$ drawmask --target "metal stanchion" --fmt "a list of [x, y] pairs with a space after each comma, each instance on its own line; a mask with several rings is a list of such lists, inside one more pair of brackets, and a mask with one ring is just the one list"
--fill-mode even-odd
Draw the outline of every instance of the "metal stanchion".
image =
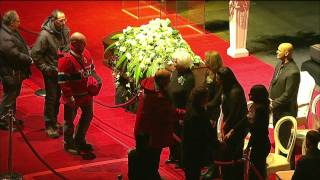
[[43, 97], [46, 96], [46, 93], [45, 89], [39, 89], [35, 91], [35, 95]]
[[12, 109], [10, 109], [6, 115], [2, 118], [9, 118], [9, 136], [8, 143], [9, 141], [8, 150], [8, 170], [9, 172], [1, 174], [0, 175], [0, 180], [22, 180], [23, 178], [24, 177], [20, 174], [13, 171], [12, 154], [12, 139], [13, 127], [13, 123], [15, 120], [14, 114]]

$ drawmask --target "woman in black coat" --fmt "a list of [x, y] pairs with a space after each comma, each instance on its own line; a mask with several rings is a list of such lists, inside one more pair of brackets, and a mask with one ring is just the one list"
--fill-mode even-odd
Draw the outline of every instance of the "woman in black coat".
[[[251, 136], [248, 144], [246, 149], [247, 153], [251, 147], [250, 160], [263, 178], [266, 178], [266, 159], [270, 151], [271, 146], [268, 134], [269, 134], [268, 127], [269, 123], [270, 107], [269, 95], [267, 89], [262, 85], [255, 85], [250, 89], [249, 99], [254, 102], [250, 107], [247, 115]], [[250, 180], [259, 179], [257, 175], [250, 168]]]
[[209, 150], [214, 146], [215, 140], [214, 136], [215, 132], [210, 122], [210, 117], [207, 111], [207, 106], [209, 94], [208, 89], [200, 86], [201, 87], [194, 88], [191, 95], [191, 104], [187, 108], [187, 110], [184, 122], [183, 133], [183, 140], [182, 144], [183, 146], [182, 150], [183, 158], [183, 162], [185, 170], [185, 175], [187, 180], [200, 180], [200, 171], [202, 167], [208, 163], [208, 154], [213, 152]]
[[[222, 135], [223, 143], [225, 147], [223, 153], [223, 160], [228, 161], [241, 159], [243, 155], [244, 138], [246, 134], [246, 125], [247, 105], [245, 95], [243, 89], [230, 68], [226, 67], [223, 67], [218, 70], [217, 75], [217, 83], [222, 85], [222, 109], [224, 125], [223, 124]], [[223, 180], [235, 179], [240, 180], [243, 176], [243, 168], [241, 164], [237, 164], [230, 166], [222, 166]]]

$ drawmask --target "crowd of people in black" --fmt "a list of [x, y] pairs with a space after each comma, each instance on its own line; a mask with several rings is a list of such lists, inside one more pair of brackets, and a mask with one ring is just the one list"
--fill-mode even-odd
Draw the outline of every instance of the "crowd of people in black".
[[[251, 88], [249, 98], [252, 102], [248, 108], [244, 90], [231, 69], [223, 65], [223, 61], [218, 53], [214, 51], [206, 52], [204, 64], [193, 64], [190, 54], [182, 49], [177, 49], [172, 57], [174, 64], [157, 71], [154, 77], [147, 78], [141, 81], [141, 90], [134, 131], [136, 143], [136, 149], [130, 151], [128, 155], [128, 173], [129, 179], [145, 180], [153, 180], [160, 179], [159, 166], [162, 149], [166, 147], [170, 147], [170, 155], [166, 163], [174, 163], [177, 167], [184, 169], [186, 180], [209, 179], [220, 176], [224, 179], [242, 179], [244, 175], [244, 165], [240, 161], [244, 153], [251, 151], [249, 158], [263, 178], [267, 178], [266, 167], [266, 158], [270, 151], [271, 146], [268, 134], [269, 116], [272, 111], [274, 124], [282, 117], [289, 115], [295, 117], [297, 113], [297, 96], [300, 80], [299, 70], [292, 58], [293, 45], [289, 43], [283, 43], [278, 46], [277, 57], [280, 61], [276, 67], [269, 90], [263, 85], [256, 85]], [[15, 113], [16, 105], [16, 100], [20, 93], [22, 81], [30, 76], [30, 65], [34, 63], [43, 74], [46, 92], [44, 111], [45, 126], [47, 135], [52, 138], [58, 138], [60, 134], [57, 119], [60, 103], [64, 104], [65, 111], [63, 131], [64, 137], [64, 148], [68, 153], [77, 154], [83, 150], [92, 152], [93, 146], [87, 143], [85, 137], [93, 115], [93, 96], [86, 88], [88, 75], [95, 73], [91, 55], [85, 48], [86, 44], [86, 37], [80, 33], [74, 33], [69, 37], [70, 30], [65, 26], [66, 20], [65, 14], [59, 10], [55, 10], [45, 21], [42, 26], [42, 30], [34, 46], [30, 49], [19, 32], [20, 18], [16, 11], [10, 10], [3, 15], [0, 33], [0, 72], [3, 89], [3, 96], [1, 106], [1, 117], [5, 115], [11, 109]], [[319, 131], [310, 131], [307, 135], [307, 156], [302, 158], [298, 163], [294, 178], [299, 179], [307, 174], [312, 174], [305, 166], [320, 167], [316, 165], [319, 161], [320, 144]], [[291, 126], [283, 126], [281, 140], [286, 144], [290, 135]], [[82, 109], [82, 114], [75, 132], [73, 122], [78, 108]], [[233, 162], [235, 163], [221, 167], [221, 174], [214, 160]], [[0, 128], [8, 130], [8, 121], [4, 118], [0, 119]], [[251, 134], [247, 148], [244, 150], [244, 140], [249, 131]], [[259, 179], [256, 173], [250, 170], [250, 179]], [[209, 170], [204, 173], [200, 172], [205, 166]]]

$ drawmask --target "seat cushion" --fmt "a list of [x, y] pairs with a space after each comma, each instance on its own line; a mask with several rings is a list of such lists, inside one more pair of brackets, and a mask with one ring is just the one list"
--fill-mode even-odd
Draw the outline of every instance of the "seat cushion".
[[270, 174], [274, 173], [278, 171], [285, 170], [290, 170], [290, 164], [287, 160], [287, 158], [281, 155], [278, 155], [273, 153], [269, 153], [269, 154], [267, 158], [267, 173]]

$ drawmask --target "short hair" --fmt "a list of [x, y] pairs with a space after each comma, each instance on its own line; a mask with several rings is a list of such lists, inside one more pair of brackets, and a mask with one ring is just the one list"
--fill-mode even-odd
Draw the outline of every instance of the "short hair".
[[254, 85], [250, 90], [250, 97], [251, 95], [250, 100], [251, 100], [256, 103], [261, 103], [265, 104], [269, 106], [270, 103], [268, 90], [267, 89], [264, 85], [260, 84], [256, 84], [258, 85]]
[[11, 10], [7, 11], [4, 15], [2, 19], [2, 22], [3, 24], [8, 26], [9, 25], [10, 25], [17, 20], [18, 13], [14, 10]]
[[292, 44], [287, 42], [283, 43], [282, 43], [278, 46], [285, 46], [287, 51], [292, 52], [293, 52], [294, 48]]
[[183, 49], [178, 49], [180, 50], [175, 51], [172, 56], [173, 59], [176, 59], [177, 62], [176, 63], [183, 66], [184, 67], [189, 69], [192, 65], [192, 61], [190, 53]]
[[311, 130], [307, 132], [306, 137], [306, 144], [307, 148], [315, 150], [315, 149], [319, 149], [317, 150], [320, 151], [319, 146], [318, 148], [320, 141], [320, 132], [317, 130]]
[[222, 58], [221, 57], [217, 51], [209, 51], [205, 53], [205, 63], [212, 71], [217, 72], [219, 68], [223, 66]]
[[155, 83], [157, 84], [160, 89], [162, 89], [170, 82], [170, 78], [171, 74], [170, 71], [169, 71], [165, 69], [161, 69], [157, 71], [154, 78], [155, 79]]
[[209, 91], [207, 87], [203, 86], [198, 86], [193, 89], [191, 93], [191, 98], [190, 96], [192, 104], [192, 105], [198, 107], [196, 106], [200, 106], [204, 99], [209, 97]]
[[51, 17], [55, 20], [58, 18], [59, 14], [64, 14], [64, 12], [60, 10], [56, 9], [57, 10], [53, 10], [51, 14]]

